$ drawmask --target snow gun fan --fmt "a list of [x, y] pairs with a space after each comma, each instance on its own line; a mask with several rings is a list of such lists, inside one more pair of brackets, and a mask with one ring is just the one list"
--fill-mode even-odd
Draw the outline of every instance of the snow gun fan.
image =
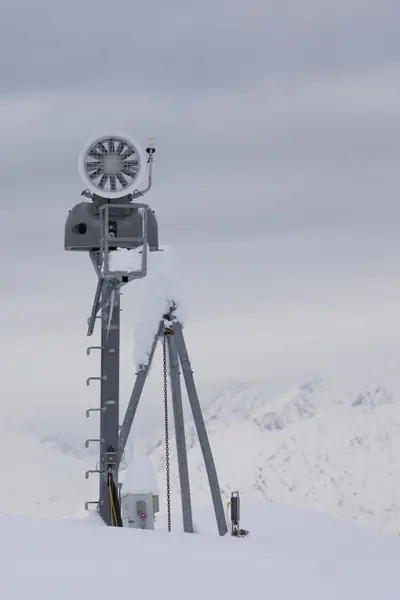
[[[148, 252], [159, 252], [157, 220], [154, 211], [140, 199], [152, 188], [152, 173], [155, 150], [154, 144], [149, 142], [144, 153], [136, 141], [126, 135], [104, 134], [86, 143], [79, 156], [79, 171], [85, 187], [81, 195], [86, 198], [70, 210], [65, 225], [64, 250], [88, 252], [97, 276], [97, 286], [87, 325], [87, 335], [92, 337], [98, 318], [101, 326], [101, 336], [98, 343], [87, 348], [87, 355], [99, 350], [101, 358], [100, 375], [87, 378], [87, 386], [98, 380], [100, 387], [100, 406], [86, 410], [87, 417], [98, 411], [100, 418], [99, 437], [86, 440], [86, 447], [93, 443], [99, 445], [99, 459], [96, 468], [86, 472], [86, 477], [96, 474], [99, 478], [99, 498], [86, 503], [86, 508], [94, 504], [104, 522], [111, 526], [132, 526], [149, 529], [159, 506], [152, 489], [138, 495], [130, 490], [123, 496], [123, 510], [121, 510], [121, 487], [118, 482], [120, 466], [137, 408], [158, 342], [162, 340], [163, 352], [165, 440], [168, 530], [171, 530], [168, 409], [168, 374], [172, 393], [182, 505], [183, 527], [185, 532], [193, 532], [192, 515], [180, 377], [182, 371], [206, 468], [219, 535], [225, 535], [228, 531], [217, 475], [183, 334], [183, 327], [175, 313], [177, 306], [173, 299], [168, 300], [165, 314], [160, 314], [154, 329], [157, 333], [150, 342], [151, 348], [147, 363], [139, 365], [133, 389], [122, 425], [119, 420], [120, 322], [120, 304], [121, 288], [135, 279], [145, 278], [147, 274]], [[142, 190], [139, 185], [147, 175], [147, 185]], [[121, 250], [127, 260], [120, 264]]]
[[137, 142], [125, 135], [104, 135], [94, 140], [89, 140], [80, 153], [78, 168], [83, 181], [90, 191], [104, 198], [117, 198], [133, 192], [143, 177], [146, 161], [143, 151]]

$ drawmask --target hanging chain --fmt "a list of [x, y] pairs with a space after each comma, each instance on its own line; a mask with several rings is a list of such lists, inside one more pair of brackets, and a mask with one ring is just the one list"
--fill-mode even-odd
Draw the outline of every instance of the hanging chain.
[[171, 513], [170, 490], [170, 472], [169, 449], [169, 437], [168, 414], [168, 395], [167, 372], [167, 334], [164, 332], [163, 343], [163, 367], [164, 389], [164, 399], [165, 421], [165, 452], [166, 474], [167, 509], [168, 527], [168, 531], [171, 532]]

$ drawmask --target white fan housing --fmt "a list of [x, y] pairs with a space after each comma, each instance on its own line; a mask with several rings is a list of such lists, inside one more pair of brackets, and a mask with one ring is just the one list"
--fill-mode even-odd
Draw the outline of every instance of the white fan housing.
[[146, 156], [138, 143], [127, 135], [108, 134], [88, 141], [80, 153], [78, 166], [81, 177], [86, 187], [99, 196], [107, 198], [115, 198], [122, 197], [134, 191], [145, 174]]

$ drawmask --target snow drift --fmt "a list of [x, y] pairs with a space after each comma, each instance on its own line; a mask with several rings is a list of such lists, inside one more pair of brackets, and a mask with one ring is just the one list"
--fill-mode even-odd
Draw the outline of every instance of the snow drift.
[[74, 600], [78, 598], [108, 599], [117, 597], [162, 598], [166, 600], [199, 600], [227, 597], [238, 600], [249, 597], [279, 600], [355, 600], [398, 600], [398, 565], [400, 561], [400, 544], [396, 538], [372, 532], [326, 517], [300, 510], [269, 507], [265, 504], [248, 507], [242, 513], [252, 537], [241, 540], [228, 537], [220, 538], [211, 532], [212, 522], [205, 514], [199, 527], [204, 533], [200, 535], [183, 534], [176, 530], [169, 534], [165, 530], [145, 531], [98, 526], [95, 519], [58, 522], [0, 516], [0, 549], [2, 598], [9, 600]]

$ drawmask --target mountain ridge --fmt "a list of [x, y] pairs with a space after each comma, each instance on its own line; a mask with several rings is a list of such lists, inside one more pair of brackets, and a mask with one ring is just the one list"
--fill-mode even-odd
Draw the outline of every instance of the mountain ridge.
[[[400, 457], [400, 404], [394, 393], [381, 385], [370, 387], [364, 385], [358, 393], [338, 396], [327, 389], [320, 378], [303, 381], [275, 399], [262, 394], [253, 386], [241, 383], [234, 393], [226, 391], [216, 396], [203, 412], [219, 476], [221, 489], [226, 500], [234, 489], [240, 489], [244, 498], [264, 499], [276, 503], [283, 503], [310, 508], [359, 522], [364, 525], [392, 532], [400, 531]], [[193, 494], [197, 501], [210, 501], [206, 474], [193, 422], [187, 424], [186, 431], [190, 477]], [[162, 486], [165, 467], [163, 440], [159, 440], [157, 447], [148, 451]], [[170, 441], [172, 445], [171, 461], [173, 494], [178, 502], [179, 488], [174, 441]]]
[[[202, 403], [205, 421], [217, 469], [223, 497], [227, 500], [232, 490], [239, 489], [245, 503], [253, 499], [302, 507], [349, 519], [370, 527], [394, 533], [399, 533], [400, 512], [400, 403], [397, 395], [383, 385], [362, 386], [354, 392], [335, 391], [320, 378], [315, 377], [301, 382], [279, 395], [250, 382], [240, 382], [215, 394]], [[95, 468], [98, 460], [96, 444], [84, 449], [84, 420], [82, 430], [74, 428], [74, 421], [60, 423], [58, 427], [46, 420], [23, 424], [15, 419], [12, 426], [3, 424], [0, 438], [3, 454], [13, 448], [11, 480], [15, 496], [4, 500], [0, 507], [4, 512], [57, 518], [70, 516], [81, 510], [85, 501], [98, 499], [98, 480], [96, 474], [85, 480], [84, 471]], [[140, 438], [134, 426], [124, 463], [129, 463], [133, 453], [148, 454], [154, 467], [161, 492], [161, 508], [164, 509], [165, 461], [163, 428], [142, 431]], [[186, 418], [186, 433], [193, 505], [209, 505], [211, 501], [206, 474], [194, 424]], [[170, 448], [172, 497], [175, 508], [180, 506], [178, 472], [171, 410]]]

